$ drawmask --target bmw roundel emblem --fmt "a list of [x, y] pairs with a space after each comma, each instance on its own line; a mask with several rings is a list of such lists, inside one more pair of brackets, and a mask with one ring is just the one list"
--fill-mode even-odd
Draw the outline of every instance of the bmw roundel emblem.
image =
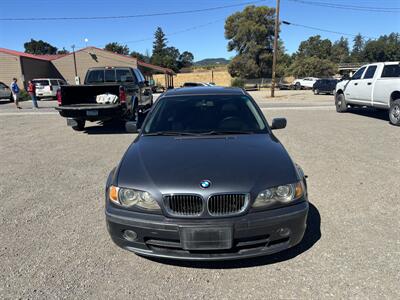
[[200, 183], [200, 187], [204, 189], [209, 188], [211, 186], [211, 182], [208, 180], [202, 180]]

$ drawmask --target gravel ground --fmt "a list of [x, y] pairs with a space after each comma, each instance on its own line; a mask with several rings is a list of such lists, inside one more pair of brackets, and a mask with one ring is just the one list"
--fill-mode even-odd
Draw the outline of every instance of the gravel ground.
[[37, 113], [21, 113], [8, 108], [8, 104], [0, 105], [0, 194], [2, 201], [0, 208], [0, 298], [80, 298], [150, 299], [161, 298], [185, 299], [288, 298], [314, 299], [325, 298], [376, 298], [399, 299], [400, 265], [399, 179], [400, 169], [399, 128], [389, 125], [386, 113], [358, 110], [353, 113], [337, 114], [334, 110], [332, 96], [314, 96], [308, 91], [292, 91], [293, 98], [289, 99], [284, 95], [275, 100], [267, 99], [261, 91], [253, 93], [269, 119], [280, 116], [288, 118], [288, 127], [275, 133], [291, 155], [302, 166], [309, 178], [309, 196], [312, 204], [306, 237], [299, 246], [275, 255], [249, 260], [215, 263], [197, 263], [153, 260], [142, 258], [115, 246], [109, 238], [105, 226], [103, 189], [108, 172], [116, 165], [134, 137], [116, 126], [102, 127], [92, 124], [85, 132], [77, 133], [68, 128], [64, 119], [44, 108]]

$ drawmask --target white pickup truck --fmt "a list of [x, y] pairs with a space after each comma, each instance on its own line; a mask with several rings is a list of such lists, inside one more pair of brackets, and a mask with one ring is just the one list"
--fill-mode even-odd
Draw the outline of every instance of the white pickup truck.
[[384, 63], [374, 63], [363, 66], [352, 76], [350, 80], [345, 80], [340, 82], [336, 85], [335, 102], [337, 112], [346, 112], [349, 107], [373, 107], [381, 109], [388, 109], [390, 122], [395, 125], [400, 126], [400, 62], [386, 62]]

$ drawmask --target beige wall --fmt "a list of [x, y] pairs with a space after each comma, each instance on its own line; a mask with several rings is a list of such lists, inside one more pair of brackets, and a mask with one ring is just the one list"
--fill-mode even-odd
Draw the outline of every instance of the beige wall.
[[[87, 48], [82, 50], [75, 53], [76, 58], [77, 72], [80, 79], [81, 84], [83, 84], [87, 70], [93, 67], [116, 66], [121, 66], [128, 67], [137, 68], [137, 61], [135, 58], [131, 58], [118, 55], [109, 52], [94, 48]], [[71, 54], [52, 61], [53, 64], [56, 68], [63, 76], [66, 81], [70, 84], [75, 84], [75, 75], [74, 66], [73, 55]]]
[[[214, 71], [212, 76], [212, 71], [201, 72], [183, 73], [178, 73], [174, 78], [174, 87], [178, 87], [182, 86], [186, 82], [213, 82], [219, 86], [230, 86], [232, 78], [227, 71], [223, 70], [224, 71]], [[163, 74], [157, 74], [153, 76], [155, 81], [165, 87], [165, 79]]]
[[18, 83], [21, 89], [23, 86], [23, 77], [22, 75], [19, 56], [10, 55], [5, 53], [0, 52], [0, 81], [8, 85], [12, 82], [12, 78], [15, 77], [18, 79]]

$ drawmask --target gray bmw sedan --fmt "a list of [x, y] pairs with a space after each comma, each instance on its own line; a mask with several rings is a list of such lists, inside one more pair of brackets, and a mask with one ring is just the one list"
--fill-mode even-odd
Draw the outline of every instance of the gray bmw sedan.
[[257, 104], [246, 92], [239, 88], [199, 87], [169, 90], [161, 96], [147, 117], [137, 137], [130, 146], [115, 169], [111, 171], [106, 184], [106, 203], [105, 207], [107, 227], [112, 239], [118, 246], [144, 256], [149, 256], [193, 260], [220, 260], [235, 259], [265, 255], [281, 251], [297, 244], [302, 240], [305, 231], [308, 207], [306, 179], [301, 168], [293, 162], [284, 147], [274, 135], [272, 130], [286, 127], [286, 119], [274, 119], [270, 127]]

